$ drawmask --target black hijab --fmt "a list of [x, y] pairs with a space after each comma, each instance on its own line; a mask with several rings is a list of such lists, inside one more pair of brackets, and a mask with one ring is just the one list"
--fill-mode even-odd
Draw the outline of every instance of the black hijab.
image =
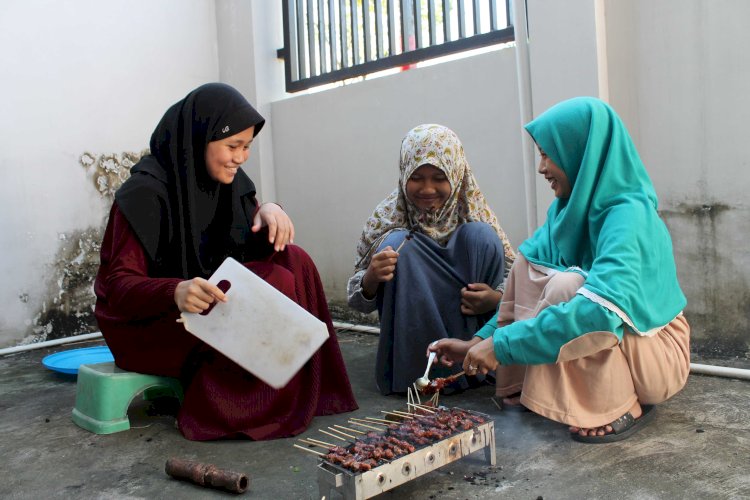
[[116, 191], [115, 200], [143, 246], [150, 261], [149, 274], [155, 277], [209, 277], [228, 255], [241, 261], [245, 260], [246, 244], [251, 237], [252, 218], [257, 206], [254, 184], [240, 167], [232, 184], [225, 185], [210, 179], [205, 163], [205, 150], [209, 142], [226, 138], [255, 125], [254, 136], [258, 133], [266, 121], [235, 88], [220, 83], [210, 83], [197, 88], [167, 110], [151, 136], [150, 147], [151, 153], [131, 168], [131, 177]]

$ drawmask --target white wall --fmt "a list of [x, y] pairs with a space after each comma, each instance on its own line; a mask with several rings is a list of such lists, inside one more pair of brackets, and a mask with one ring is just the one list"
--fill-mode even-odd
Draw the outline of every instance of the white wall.
[[109, 207], [96, 192], [78, 159], [85, 150], [97, 155], [142, 150], [148, 146], [150, 135], [165, 109], [197, 85], [218, 79], [217, 42], [214, 2], [207, 0], [78, 0], [74, 2], [31, 0], [4, 0], [0, 6], [0, 93], [4, 96], [2, 104], [0, 167], [0, 202], [3, 214], [0, 220], [0, 274], [5, 279], [0, 296], [5, 311], [0, 317], [0, 345], [19, 341], [45, 302], [48, 308], [57, 293], [53, 263], [69, 232], [100, 225]]
[[296, 242], [308, 250], [318, 265], [330, 300], [345, 300], [346, 283], [353, 270], [356, 245], [365, 221], [377, 204], [398, 185], [398, 159], [401, 141], [409, 129], [421, 123], [439, 123], [453, 129], [462, 140], [469, 162], [483, 191], [515, 246], [525, 237], [525, 219], [523, 198], [518, 105], [516, 85], [514, 50], [505, 49], [447, 63], [421, 68], [313, 94], [294, 97], [273, 103], [275, 163], [279, 200], [293, 217], [297, 233]]
[[747, 249], [747, 236], [750, 232], [750, 158], [746, 151], [750, 118], [750, 59], [748, 55], [750, 40], [747, 23], [750, 18], [750, 3], [745, 0], [658, 0], [627, 1], [607, 0], [606, 7], [611, 102], [628, 126], [657, 189], [662, 214], [673, 236], [679, 275], [688, 299], [688, 318], [693, 324], [695, 338], [702, 339], [706, 347], [720, 352], [732, 344], [739, 353], [747, 352], [750, 344], [750, 253]]
[[[537, 116], [558, 102], [577, 96], [591, 96], [600, 97], [600, 78], [607, 78], [600, 74], [597, 46], [596, 0], [578, 0], [562, 2], [558, 0], [527, 0], [532, 106], [533, 115]], [[537, 203], [537, 220], [540, 225], [546, 220], [546, 212], [554, 197], [548, 183], [539, 175], [535, 175]]]
[[273, 1], [250, 2], [246, 0], [216, 0], [216, 8], [220, 80], [234, 86], [247, 98], [266, 119], [262, 134], [258, 135], [254, 141], [250, 158], [243, 168], [251, 175], [256, 186], [260, 200], [271, 201], [277, 199], [274, 154], [272, 141], [274, 124], [269, 118], [271, 114], [271, 102], [285, 97], [283, 60], [276, 58], [277, 49], [283, 47], [283, 36], [281, 2]]

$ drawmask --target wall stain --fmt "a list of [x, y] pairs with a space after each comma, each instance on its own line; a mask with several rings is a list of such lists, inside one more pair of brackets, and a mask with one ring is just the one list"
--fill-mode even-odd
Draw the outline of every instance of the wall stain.
[[688, 299], [685, 314], [691, 326], [691, 351], [701, 356], [716, 358], [732, 358], [750, 361], [750, 286], [747, 269], [743, 263], [744, 255], [728, 240], [728, 235], [743, 233], [743, 227], [739, 227], [747, 217], [742, 207], [734, 207], [721, 203], [709, 203], [693, 204], [681, 203], [671, 209], [659, 211], [672, 235], [675, 255], [682, 288]]
[[[49, 266], [48, 283], [48, 291], [40, 309], [31, 324], [32, 342], [56, 339], [99, 330], [93, 314], [95, 299], [93, 283], [98, 270], [100, 247], [108, 217], [108, 211], [99, 226], [59, 234], [59, 248], [53, 261]], [[98, 156], [89, 152], [82, 153], [79, 158], [79, 164], [84, 168], [100, 196], [111, 203], [114, 199], [114, 193], [129, 176], [129, 170], [143, 156], [150, 153], [147, 148], [139, 153], [125, 152], [118, 154], [102, 154]], [[22, 292], [18, 298], [22, 302], [28, 301], [28, 295]]]

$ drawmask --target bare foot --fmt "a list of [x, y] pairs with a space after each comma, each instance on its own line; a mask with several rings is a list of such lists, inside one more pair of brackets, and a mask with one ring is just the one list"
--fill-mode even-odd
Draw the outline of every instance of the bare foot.
[[[593, 428], [582, 428], [574, 426], [569, 426], [569, 431], [572, 433], [576, 433], [581, 436], [603, 436], [612, 433], [614, 429], [609, 425], [604, 425], [604, 426]], [[637, 400], [629, 410], [634, 419], [638, 419], [642, 414], [642, 408]]]
[[500, 396], [496, 394], [495, 399], [496, 401], [502, 399], [502, 404], [505, 406], [520, 406], [521, 393], [520, 391], [506, 396]]
[[506, 397], [504, 397], [502, 401], [504, 405], [515, 406], [521, 405], [520, 401], [521, 397], [520, 394], [516, 396]]

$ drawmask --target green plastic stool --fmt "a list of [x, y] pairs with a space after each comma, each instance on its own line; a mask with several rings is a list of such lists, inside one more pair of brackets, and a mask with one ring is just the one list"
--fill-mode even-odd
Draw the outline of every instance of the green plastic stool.
[[136, 395], [143, 393], [143, 398], [149, 400], [161, 396], [174, 396], [182, 401], [183, 395], [181, 383], [176, 378], [143, 374], [123, 370], [115, 366], [114, 362], [80, 365], [78, 370], [77, 387], [75, 407], [72, 412], [72, 419], [79, 427], [98, 434], [108, 434], [128, 430], [130, 423], [127, 412], [131, 402]]

